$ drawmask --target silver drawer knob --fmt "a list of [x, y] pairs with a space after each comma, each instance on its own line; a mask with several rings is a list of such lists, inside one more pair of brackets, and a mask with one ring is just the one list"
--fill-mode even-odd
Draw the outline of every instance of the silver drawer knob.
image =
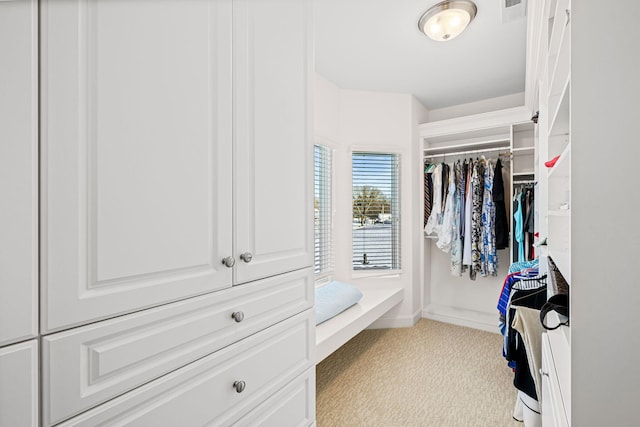
[[234, 257], [230, 256], [227, 257], [226, 257], [222, 260], [222, 264], [229, 268], [233, 267], [235, 265], [235, 261]]
[[243, 381], [235, 381], [233, 385], [233, 386], [237, 393], [241, 393], [245, 390], [246, 386], [246, 383]]
[[252, 261], [253, 257], [252, 253], [248, 252], [246, 252], [240, 255], [241, 260], [245, 262], [245, 263], [249, 263]]
[[244, 318], [244, 313], [241, 311], [237, 311], [239, 312], [233, 312], [231, 316], [237, 323], [240, 323]]

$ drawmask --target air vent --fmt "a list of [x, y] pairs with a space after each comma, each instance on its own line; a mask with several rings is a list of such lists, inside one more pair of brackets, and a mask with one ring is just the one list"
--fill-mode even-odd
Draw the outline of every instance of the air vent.
[[502, 3], [501, 13], [502, 17], [502, 23], [507, 23], [516, 21], [525, 17], [526, 15], [526, 0], [504, 0]]

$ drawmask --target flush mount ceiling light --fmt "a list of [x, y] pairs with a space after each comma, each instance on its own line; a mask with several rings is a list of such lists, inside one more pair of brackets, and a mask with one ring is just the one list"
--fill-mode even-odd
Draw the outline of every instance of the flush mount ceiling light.
[[477, 7], [472, 1], [466, 0], [445, 0], [429, 8], [421, 17], [418, 24], [419, 29], [430, 38], [436, 41], [447, 41], [453, 39], [461, 33], [475, 17], [477, 12]]

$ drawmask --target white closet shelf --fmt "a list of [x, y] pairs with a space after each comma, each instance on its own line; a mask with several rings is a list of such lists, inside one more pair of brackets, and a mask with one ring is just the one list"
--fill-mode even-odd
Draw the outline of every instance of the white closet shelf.
[[533, 154], [535, 150], [535, 147], [523, 147], [519, 148], [512, 148], [511, 150], [514, 155], [526, 155]]
[[493, 139], [487, 139], [480, 141], [468, 142], [449, 145], [434, 146], [432, 147], [426, 147], [423, 151], [425, 155], [430, 154], [445, 154], [462, 151], [472, 150], [495, 149], [510, 149], [510, 142], [508, 134], [505, 138], [501, 137]]
[[571, 214], [571, 210], [569, 209], [554, 209], [548, 211], [548, 215], [551, 216], [562, 217], [566, 217], [570, 218]]
[[570, 177], [570, 173], [571, 143], [569, 142], [563, 151], [553, 167], [549, 169], [549, 179], [559, 179], [566, 180]]
[[570, 130], [569, 126], [570, 120], [570, 76], [567, 76], [560, 93], [549, 97], [549, 110], [552, 114], [549, 129], [549, 136], [563, 135], [568, 134]]

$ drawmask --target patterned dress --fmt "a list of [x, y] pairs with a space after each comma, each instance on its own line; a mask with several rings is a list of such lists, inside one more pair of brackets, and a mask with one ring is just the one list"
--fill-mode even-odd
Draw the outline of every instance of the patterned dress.
[[496, 213], [495, 204], [493, 200], [493, 191], [494, 169], [490, 161], [484, 171], [484, 191], [482, 209], [482, 236], [481, 259], [481, 266], [480, 273], [483, 277], [489, 275], [496, 276], [498, 267], [497, 258], [495, 227], [495, 217]]
[[484, 191], [484, 169], [485, 159], [478, 160], [473, 163], [472, 183], [471, 235], [471, 258], [470, 279], [475, 280], [477, 272], [481, 271], [482, 236], [483, 232], [482, 227], [482, 211]]
[[456, 189], [454, 197], [454, 211], [453, 234], [451, 249], [451, 274], [454, 276], [460, 276], [462, 273], [462, 236], [461, 234], [462, 200], [464, 200], [464, 176], [462, 166], [459, 160], [453, 167], [453, 174], [455, 178], [456, 185]]

